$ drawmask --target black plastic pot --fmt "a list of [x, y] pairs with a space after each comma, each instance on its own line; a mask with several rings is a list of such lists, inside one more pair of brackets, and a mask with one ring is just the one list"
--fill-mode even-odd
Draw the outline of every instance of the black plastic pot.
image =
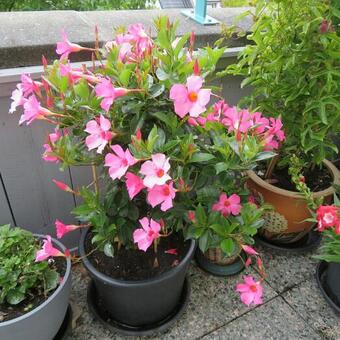
[[167, 272], [149, 280], [131, 281], [116, 280], [99, 272], [90, 262], [86, 256], [85, 247], [85, 241], [88, 231], [82, 233], [79, 246], [79, 251], [85, 267], [88, 271], [94, 282], [98, 299], [102, 303], [101, 307], [113, 319], [117, 322], [131, 326], [145, 326], [158, 323], [162, 320], [166, 319], [176, 308], [181, 298], [185, 278], [187, 270], [195, 250], [195, 241], [191, 241], [188, 252], [182, 261], [178, 265]]
[[340, 263], [336, 263], [332, 262], [330, 263], [323, 261], [318, 263], [316, 270], [316, 279], [319, 287], [322, 293], [326, 300], [338, 315], [340, 315]]

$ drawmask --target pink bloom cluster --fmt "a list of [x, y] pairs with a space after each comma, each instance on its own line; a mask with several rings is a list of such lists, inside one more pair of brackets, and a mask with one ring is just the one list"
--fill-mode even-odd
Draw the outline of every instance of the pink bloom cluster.
[[206, 111], [206, 105], [210, 102], [211, 90], [209, 89], [202, 89], [203, 82], [203, 78], [197, 75], [193, 75], [189, 77], [188, 76], [186, 85], [180, 84], [176, 84], [171, 87], [170, 92], [170, 99], [174, 100], [174, 106], [175, 112], [181, 119], [188, 114], [192, 117], [198, 117], [202, 113]]
[[90, 83], [98, 83], [100, 79], [98, 78], [86, 69], [86, 72], [79, 68], [73, 69], [71, 65], [69, 63], [65, 64], [60, 62], [59, 67], [59, 71], [61, 76], [63, 76], [68, 77], [70, 85], [78, 82], [82, 79], [84, 79]]
[[219, 201], [214, 204], [213, 203], [212, 210], [214, 211], [218, 211], [225, 217], [229, 216], [231, 214], [235, 216], [239, 214], [241, 209], [240, 198], [241, 197], [236, 194], [232, 194], [228, 199], [228, 197], [225, 193], [221, 193], [219, 199]]
[[191, 118], [188, 122], [189, 124], [194, 126], [198, 125], [205, 126], [207, 122], [219, 122], [225, 126], [228, 130], [228, 132], [235, 132], [237, 140], [241, 140], [244, 136], [251, 135], [257, 135], [264, 144], [264, 149], [268, 151], [276, 149], [279, 147], [280, 142], [284, 141], [285, 137], [284, 131], [282, 129], [282, 123], [280, 119], [270, 118], [263, 117], [260, 112], [256, 112], [252, 113], [245, 109], [239, 110], [235, 107], [231, 107], [222, 100], [214, 104], [213, 111], [205, 117]]
[[[43, 146], [45, 150], [43, 154], [42, 159], [48, 162], [52, 162], [56, 163], [60, 161], [59, 160], [53, 153], [53, 148], [55, 143], [62, 137], [62, 131], [56, 128], [52, 134], [51, 132], [48, 136], [48, 142], [43, 145]], [[64, 129], [64, 134], [67, 135], [67, 130]]]
[[262, 282], [257, 281], [257, 283], [252, 276], [244, 276], [244, 283], [240, 283], [236, 285], [236, 291], [240, 293], [240, 297], [242, 302], [248, 306], [251, 304], [257, 305], [262, 304], [262, 300], [263, 290], [261, 283]]
[[142, 24], [135, 24], [129, 26], [126, 33], [117, 35], [116, 39], [105, 44], [105, 48], [109, 51], [114, 47], [119, 47], [118, 60], [124, 63], [135, 62], [142, 59], [146, 54], [150, 52], [153, 46], [153, 42], [146, 32]]
[[340, 234], [340, 208], [335, 206], [320, 206], [317, 210], [316, 214], [317, 213], [316, 217], [318, 224], [318, 230], [321, 231], [325, 230], [325, 228], [329, 228], [334, 227], [335, 229], [336, 234]]

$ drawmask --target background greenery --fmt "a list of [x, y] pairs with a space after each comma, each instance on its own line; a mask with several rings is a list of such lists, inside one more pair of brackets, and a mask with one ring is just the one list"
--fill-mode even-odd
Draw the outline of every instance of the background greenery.
[[11, 11], [34, 10], [76, 10], [80, 11], [87, 10], [99, 10], [122, 9], [143, 9], [147, 8], [152, 7], [156, 0], [85, 0], [0, 0], [0, 11]]

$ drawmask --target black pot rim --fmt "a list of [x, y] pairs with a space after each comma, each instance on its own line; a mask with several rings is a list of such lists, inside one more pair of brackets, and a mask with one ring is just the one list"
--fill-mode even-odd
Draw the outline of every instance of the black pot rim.
[[113, 322], [105, 321], [100, 314], [94, 302], [92, 297], [95, 286], [92, 278], [89, 284], [87, 291], [87, 303], [88, 307], [91, 312], [103, 325], [109, 329], [118, 333], [125, 336], [154, 336], [157, 334], [163, 333], [166, 331], [180, 318], [187, 308], [189, 302], [191, 291], [190, 279], [187, 274], [184, 283], [180, 303], [177, 307], [169, 316], [153, 325], [133, 327], [121, 323], [113, 320]]
[[[264, 247], [272, 250], [278, 254], [285, 254], [289, 253], [296, 254], [302, 254], [310, 251], [317, 247], [320, 244], [322, 237], [321, 233], [314, 230], [310, 230], [306, 235], [308, 239], [304, 245], [295, 247], [291, 247], [288, 245], [293, 245], [294, 243], [281, 244], [268, 242], [269, 241], [257, 234], [254, 238], [256, 243]], [[296, 243], [300, 241], [294, 242]]]
[[[71, 260], [69, 257], [65, 258], [66, 262], [66, 268], [64, 276], [62, 281], [52, 295], [51, 295], [41, 304], [29, 312], [23, 315], [13, 319], [3, 322], [0, 323], [0, 327], [5, 327], [12, 324], [19, 322], [25, 319], [30, 317], [42, 309], [47, 305], [55, 298], [59, 295], [60, 291], [62, 291], [71, 274]], [[51, 238], [52, 242], [63, 252], [67, 251], [66, 250], [66, 247], [59, 241], [54, 238]], [[35, 234], [33, 235], [37, 238], [41, 238], [42, 239], [46, 237], [46, 235], [39, 234]]]
[[112, 278], [102, 273], [95, 268], [89, 260], [85, 252], [85, 239], [90, 229], [88, 228], [84, 231], [82, 231], [79, 244], [79, 252], [82, 259], [84, 265], [89, 272], [105, 283], [123, 287], [128, 285], [132, 287], [137, 286], [149, 285], [152, 283], [158, 283], [168, 279], [168, 278], [173, 276], [185, 266], [188, 261], [190, 261], [194, 253], [196, 246], [196, 241], [192, 239], [190, 241], [190, 245], [189, 249], [187, 253], [180, 263], [176, 266], [165, 272], [153, 278], [135, 281], [131, 280], [120, 280]]
[[321, 292], [325, 299], [328, 303], [334, 310], [336, 314], [340, 316], [340, 306], [337, 305], [331, 298], [327, 293], [322, 284], [321, 280], [321, 276], [323, 273], [323, 272], [327, 270], [328, 266], [328, 262], [324, 261], [320, 261], [317, 265], [315, 275], [318, 286]]

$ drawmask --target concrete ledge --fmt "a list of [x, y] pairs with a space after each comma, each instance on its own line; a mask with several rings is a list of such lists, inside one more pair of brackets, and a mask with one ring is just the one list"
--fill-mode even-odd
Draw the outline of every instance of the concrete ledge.
[[[41, 64], [41, 54], [45, 55], [49, 61], [57, 57], [55, 50], [55, 45], [60, 39], [60, 33], [63, 28], [68, 34], [71, 41], [86, 46], [93, 45], [95, 24], [99, 27], [101, 42], [113, 39], [113, 27], [124, 26], [135, 23], [143, 23], [154, 35], [153, 24], [153, 19], [161, 15], [167, 15], [171, 21], [180, 20], [178, 34], [182, 35], [187, 32], [195, 31], [197, 39], [197, 46], [211, 45], [220, 38], [221, 26], [202, 26], [183, 16], [177, 8], [172, 10], [98, 11], [87, 12], [65, 11], [21, 12], [0, 13], [0, 68], [7, 68], [37, 65]], [[224, 24], [231, 25], [236, 16], [245, 11], [248, 8], [219, 8], [208, 10], [209, 14]], [[249, 30], [251, 23], [251, 17], [246, 17], [238, 24], [242, 29]], [[78, 61], [89, 60], [89, 55], [85, 53], [73, 54], [72, 61]], [[244, 39], [231, 40], [228, 47], [235, 47], [244, 45]]]

